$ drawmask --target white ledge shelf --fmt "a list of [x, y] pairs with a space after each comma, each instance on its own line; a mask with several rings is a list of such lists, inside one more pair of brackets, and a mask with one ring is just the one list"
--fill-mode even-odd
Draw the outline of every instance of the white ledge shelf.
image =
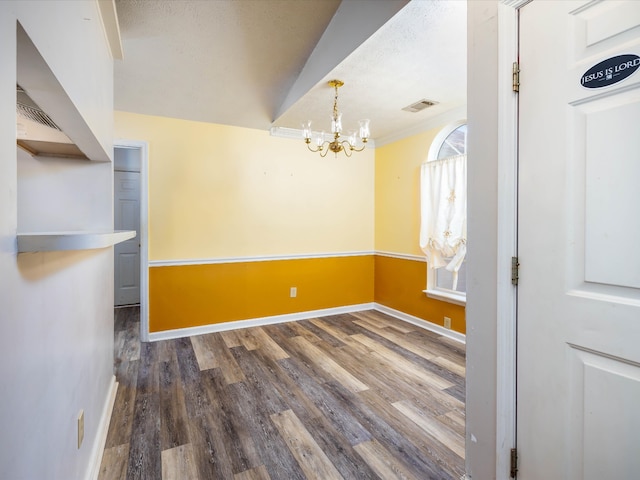
[[135, 237], [136, 231], [98, 231], [94, 232], [90, 231], [56, 232], [23, 233], [17, 235], [18, 249], [18, 253], [29, 252], [62, 251], [65, 250], [82, 250], [106, 248]]

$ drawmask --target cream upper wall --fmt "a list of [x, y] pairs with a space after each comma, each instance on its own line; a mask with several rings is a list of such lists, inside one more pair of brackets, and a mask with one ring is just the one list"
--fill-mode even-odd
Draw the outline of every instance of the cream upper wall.
[[427, 158], [431, 144], [441, 128], [437, 128], [376, 148], [375, 215], [375, 249], [381, 251], [418, 255], [424, 255], [419, 246], [420, 212], [420, 166]]
[[302, 141], [272, 137], [266, 131], [123, 112], [115, 112], [115, 138], [147, 141], [149, 148], [149, 260], [203, 259], [251, 256], [364, 251], [373, 251], [374, 223], [374, 150], [368, 149], [351, 157], [327, 155], [324, 159], [308, 151]]

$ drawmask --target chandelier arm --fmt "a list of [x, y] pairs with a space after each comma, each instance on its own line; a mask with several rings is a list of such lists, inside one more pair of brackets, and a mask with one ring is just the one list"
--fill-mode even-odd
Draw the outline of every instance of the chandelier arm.
[[364, 144], [361, 148], [357, 148], [352, 145], [351, 144], [348, 140], [345, 140], [341, 142], [341, 143], [346, 154], [347, 151], [354, 152], [359, 152], [364, 151], [365, 147]]
[[315, 149], [311, 147], [310, 143], [307, 143], [307, 146], [310, 151], [314, 153], [316, 153], [322, 151], [322, 147], [315, 148]]

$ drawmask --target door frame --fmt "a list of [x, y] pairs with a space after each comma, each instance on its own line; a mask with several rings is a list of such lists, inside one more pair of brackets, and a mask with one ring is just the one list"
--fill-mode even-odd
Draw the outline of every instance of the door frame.
[[149, 271], [148, 248], [148, 146], [147, 142], [134, 140], [116, 139], [113, 144], [113, 148], [123, 148], [138, 149], [140, 153], [141, 164], [140, 169], [140, 249], [140, 340], [143, 342], [149, 342]]
[[517, 446], [516, 406], [517, 400], [517, 286], [513, 286], [511, 280], [511, 257], [517, 257], [518, 167], [518, 94], [513, 91], [513, 63], [519, 60], [518, 46], [519, 40], [518, 20], [519, 9], [533, 0], [500, 0], [498, 7], [498, 134], [498, 149], [497, 262], [496, 375], [496, 479], [510, 479], [511, 449]]

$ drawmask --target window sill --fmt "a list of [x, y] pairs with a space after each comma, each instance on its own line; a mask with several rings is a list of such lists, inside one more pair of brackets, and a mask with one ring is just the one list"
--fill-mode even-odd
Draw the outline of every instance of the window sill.
[[466, 306], [466, 294], [462, 293], [455, 293], [450, 291], [436, 290], [423, 290], [427, 297], [463, 306]]

